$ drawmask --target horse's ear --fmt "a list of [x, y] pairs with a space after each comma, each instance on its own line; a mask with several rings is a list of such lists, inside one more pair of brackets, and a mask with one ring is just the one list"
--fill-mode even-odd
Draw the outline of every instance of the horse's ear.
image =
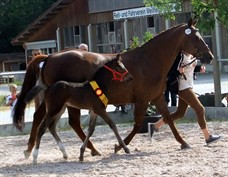
[[188, 22], [188, 25], [189, 27], [194, 26], [197, 24], [198, 20], [199, 19], [195, 16], [196, 17], [191, 17]]
[[120, 53], [118, 53], [116, 57], [117, 60], [120, 60], [121, 58]]

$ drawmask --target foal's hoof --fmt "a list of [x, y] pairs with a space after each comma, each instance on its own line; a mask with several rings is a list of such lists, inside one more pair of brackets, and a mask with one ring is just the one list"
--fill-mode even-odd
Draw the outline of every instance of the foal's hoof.
[[80, 160], [78, 161], [82, 163], [84, 161], [84, 157], [80, 155], [79, 159]]
[[37, 165], [37, 160], [33, 160], [33, 165]]
[[95, 149], [96, 150], [91, 151], [91, 155], [94, 156], [101, 156], [101, 152]]
[[124, 147], [125, 153], [130, 154], [130, 150], [126, 147], [125, 149]]
[[[122, 147], [116, 144], [115, 145], [114, 152], [116, 153], [121, 150]], [[130, 151], [129, 150], [129, 152], [130, 152]]]
[[186, 143], [181, 145], [181, 149], [190, 149], [191, 147]]
[[31, 152], [28, 152], [26, 149], [24, 152], [24, 155], [27, 160], [30, 156], [31, 154]]

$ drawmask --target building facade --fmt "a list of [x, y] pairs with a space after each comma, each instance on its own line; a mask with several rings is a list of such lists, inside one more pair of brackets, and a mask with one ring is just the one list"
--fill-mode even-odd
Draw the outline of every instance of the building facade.
[[[63, 0], [59, 0], [39, 17], [27, 28], [11, 41], [15, 45], [23, 45], [25, 50], [26, 62], [30, 61], [31, 55], [31, 51], [36, 48], [40, 48], [44, 53], [48, 54], [69, 48], [76, 48], [81, 43], [87, 43], [90, 51], [102, 53], [111, 53], [120, 52], [128, 48], [130, 39], [134, 36], [138, 36], [141, 41], [146, 31], [148, 31], [155, 35], [168, 28], [178, 24], [187, 22], [191, 15], [191, 6], [190, 2], [186, 2], [183, 6], [183, 11], [175, 13], [176, 17], [176, 21], [167, 21], [157, 10], [152, 7], [145, 7], [142, 0]], [[227, 48], [228, 44], [228, 30], [222, 27], [221, 30], [221, 52], [222, 58], [228, 58], [228, 52]], [[216, 45], [214, 32], [213, 31], [209, 34], [202, 34], [212, 51], [216, 54]], [[224, 62], [223, 61], [223, 69], [228, 63]]]

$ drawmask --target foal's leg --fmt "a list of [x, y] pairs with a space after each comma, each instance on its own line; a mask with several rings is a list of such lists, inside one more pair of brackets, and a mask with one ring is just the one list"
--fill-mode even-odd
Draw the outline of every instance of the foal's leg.
[[[68, 106], [67, 109], [68, 109], [69, 119], [69, 124], [74, 130], [83, 142], [85, 141], [86, 136], [81, 127], [80, 120], [80, 109], [75, 108], [71, 107]], [[93, 156], [100, 155], [102, 154], [95, 148], [90, 140], [88, 140], [87, 149], [88, 147], [91, 151], [91, 155]], [[90, 116], [97, 116], [92, 110], [90, 113]], [[92, 115], [93, 114], [95, 115]]]
[[65, 147], [61, 140], [56, 131], [56, 125], [61, 117], [61, 116], [64, 112], [65, 111], [65, 107], [64, 107], [61, 112], [54, 116], [56, 117], [54, 119], [48, 127], [49, 130], [52, 135], [55, 139], [59, 147], [59, 148], [63, 155], [63, 158], [66, 159], [68, 158], [68, 156], [66, 152]]
[[86, 138], [83, 144], [80, 149], [80, 152], [79, 161], [83, 161], [84, 159], [84, 155], [85, 149], [88, 143], [89, 139], [92, 135], [95, 129], [96, 119], [97, 121], [97, 116], [98, 115], [94, 114], [90, 116], [90, 119], [88, 131]]
[[[128, 136], [124, 139], [124, 143], [127, 145], [129, 144], [135, 135], [139, 131], [141, 127], [145, 116], [145, 112], [146, 112], [148, 106], [148, 102], [144, 103], [140, 102], [141, 103], [135, 103], [134, 116], [134, 122], [135, 120], [134, 126], [132, 130]], [[115, 152], [117, 152], [123, 148], [119, 145], [115, 145]]]
[[37, 130], [42, 121], [44, 116], [45, 116], [46, 112], [45, 104], [43, 101], [41, 104], [35, 112], [33, 117], [34, 117], [32, 124], [32, 126], [29, 139], [27, 145], [27, 150], [24, 151], [24, 154], [25, 158], [29, 158], [29, 157], [31, 154], [33, 147], [34, 147], [37, 134]]
[[[123, 140], [121, 138], [119, 134], [115, 123], [109, 116], [105, 109], [103, 109], [100, 111], [96, 113], [100, 113], [99, 114], [110, 127], [113, 131], [116, 136], [117, 139], [120, 145], [125, 151], [125, 153], [130, 153], [130, 151], [127, 147]], [[115, 153], [117, 152], [115, 148]]]

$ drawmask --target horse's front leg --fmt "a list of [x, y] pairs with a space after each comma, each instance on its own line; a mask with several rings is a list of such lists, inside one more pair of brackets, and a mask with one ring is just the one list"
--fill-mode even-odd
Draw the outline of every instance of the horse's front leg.
[[166, 103], [165, 102], [163, 94], [162, 96], [158, 97], [155, 101], [154, 99], [154, 103], [157, 109], [163, 117], [167, 122], [172, 131], [175, 138], [181, 145], [181, 149], [183, 149], [190, 148], [190, 147], [183, 139], [180, 135], [176, 127], [169, 111]]
[[29, 158], [29, 157], [31, 154], [33, 147], [34, 147], [37, 134], [37, 130], [41, 123], [46, 113], [45, 103], [43, 101], [41, 104], [35, 112], [33, 117], [34, 117], [33, 119], [32, 126], [29, 139], [27, 145], [27, 150], [24, 151], [24, 154], [25, 158]]
[[54, 117], [51, 117], [49, 113], [47, 113], [42, 122], [37, 131], [36, 142], [36, 143], [33, 153], [33, 163], [34, 165], [37, 164], [37, 160], [39, 152], [39, 150], [41, 139], [47, 128], [51, 123], [52, 122], [53, 122]]
[[82, 162], [84, 159], [84, 155], [85, 149], [88, 143], [89, 139], [92, 135], [95, 129], [96, 119], [97, 121], [97, 116], [92, 116], [91, 114], [90, 118], [88, 132], [85, 140], [83, 144], [80, 149], [80, 153], [79, 160], [80, 161]]
[[[137, 132], [138, 134], [138, 130], [139, 131], [141, 127], [145, 116], [145, 112], [146, 112], [148, 106], [148, 102], [141, 102], [139, 103], [135, 103], [134, 116], [134, 122], [135, 120], [134, 126], [132, 130], [128, 136], [124, 139], [124, 143], [127, 145], [129, 144], [134, 137]], [[115, 152], [118, 152], [122, 147], [119, 145], [115, 145]]]
[[[83, 142], [85, 141], [86, 136], [81, 127], [80, 120], [80, 109], [78, 109], [71, 107], [67, 107], [69, 116], [69, 124], [74, 130]], [[95, 148], [90, 140], [88, 140], [87, 149], [88, 147], [91, 151], [91, 155], [94, 156], [101, 155], [101, 153]], [[90, 116], [98, 116], [95, 113], [91, 112]]]
[[[99, 113], [99, 114], [109, 126], [113, 131], [117, 139], [120, 146], [124, 149], [125, 153], [128, 153], [129, 155], [130, 151], [127, 147], [123, 140], [122, 139], [119, 134], [115, 123], [110, 117], [104, 108], [103, 110], [101, 110], [98, 112], [95, 113]], [[115, 149], [115, 153], [117, 153], [116, 148]]]

